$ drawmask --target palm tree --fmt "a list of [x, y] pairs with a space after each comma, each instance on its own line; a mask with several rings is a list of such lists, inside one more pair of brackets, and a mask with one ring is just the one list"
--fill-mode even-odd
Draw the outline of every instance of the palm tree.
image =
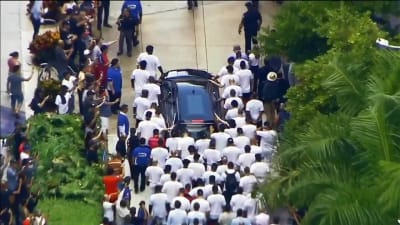
[[[273, 207], [291, 205], [297, 208], [307, 208], [307, 213], [300, 224], [321, 225], [359, 225], [396, 224], [400, 214], [400, 81], [400, 53], [386, 51], [377, 51], [370, 65], [350, 65], [340, 56], [331, 62], [329, 66], [332, 70], [332, 75], [327, 78], [323, 84], [324, 88], [337, 92], [336, 99], [339, 106], [339, 111], [330, 115], [317, 115], [311, 120], [306, 129], [291, 140], [284, 139], [274, 164], [276, 175], [270, 178], [264, 189], [266, 200]], [[354, 68], [363, 68], [364, 79], [360, 80], [358, 76], [353, 76]]]

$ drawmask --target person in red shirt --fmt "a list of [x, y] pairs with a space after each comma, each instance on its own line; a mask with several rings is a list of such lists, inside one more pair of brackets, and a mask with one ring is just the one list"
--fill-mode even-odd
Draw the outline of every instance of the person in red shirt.
[[[162, 137], [161, 139], [159, 135], [159, 131], [158, 129], [154, 129], [153, 131], [153, 135], [150, 139], [149, 137], [149, 145], [151, 149], [158, 147], [162, 147], [163, 146], [163, 142]], [[159, 141], [161, 140], [162, 142]]]
[[103, 181], [105, 188], [105, 195], [106, 193], [109, 197], [110, 195], [110, 202], [114, 202], [117, 200], [119, 192], [118, 186], [119, 184], [122, 180], [122, 176], [118, 175], [114, 175], [114, 171], [113, 168], [109, 167], [108, 169], [107, 167], [107, 175], [103, 177]]
[[102, 45], [100, 48], [100, 49], [102, 53], [100, 59], [100, 66], [102, 74], [100, 86], [107, 86], [107, 81], [108, 75], [107, 77], [108, 70], [110, 63], [110, 61], [108, 55], [108, 46], [106, 45]]

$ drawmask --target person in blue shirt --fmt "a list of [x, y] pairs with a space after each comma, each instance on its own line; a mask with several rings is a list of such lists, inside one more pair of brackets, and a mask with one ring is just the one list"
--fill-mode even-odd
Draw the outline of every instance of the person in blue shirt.
[[145, 189], [145, 180], [146, 182], [145, 172], [150, 162], [151, 148], [147, 145], [146, 144], [146, 139], [144, 138], [140, 138], [139, 142], [140, 146], [136, 147], [132, 153], [132, 156], [131, 156], [133, 164], [133, 176], [135, 193], [138, 193], [139, 179], [139, 174], [140, 176], [140, 192], [143, 192]]
[[141, 25], [142, 19], [142, 8], [141, 1], [139, 0], [125, 0], [122, 6], [121, 10], [121, 14], [123, 14], [123, 11], [125, 8], [129, 8], [131, 13], [131, 16], [135, 19], [136, 23], [136, 27], [133, 32], [133, 46], [137, 46], [139, 43], [137, 36], [138, 36], [138, 30], [137, 28], [140, 23]]
[[130, 130], [129, 120], [127, 115], [128, 109], [128, 105], [124, 104], [121, 107], [118, 117], [117, 124], [118, 127], [117, 132], [117, 136], [119, 137], [123, 136], [126, 137], [129, 135], [129, 128]]
[[[119, 59], [115, 58], [111, 60], [111, 65], [108, 70], [107, 75], [107, 88], [110, 94], [110, 102], [114, 102], [118, 99], [121, 99], [122, 91], [122, 83], [123, 79], [122, 76], [122, 72], [119, 63]], [[117, 112], [120, 106], [120, 101], [118, 100], [117, 103], [113, 104], [111, 107], [112, 112], [115, 114], [119, 113]]]

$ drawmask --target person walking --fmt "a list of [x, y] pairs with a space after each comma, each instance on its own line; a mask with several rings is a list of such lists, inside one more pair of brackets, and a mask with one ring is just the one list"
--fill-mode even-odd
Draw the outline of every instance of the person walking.
[[146, 51], [140, 54], [137, 59], [138, 67], [139, 65], [139, 64], [142, 60], [146, 61], [146, 70], [149, 71], [150, 75], [158, 79], [157, 75], [156, 77], [157, 69], [158, 69], [161, 74], [161, 79], [164, 75], [164, 72], [159, 60], [157, 56], [153, 55], [154, 49], [155, 48], [151, 45], [147, 45], [146, 47]]
[[117, 54], [118, 56], [123, 54], [124, 39], [126, 41], [127, 49], [127, 53], [128, 57], [132, 56], [132, 44], [133, 35], [135, 28], [137, 22], [131, 14], [131, 11], [127, 8], [125, 8], [119, 18], [117, 23], [118, 27], [119, 32], [120, 30], [119, 43], [119, 50]]
[[241, 34], [242, 28], [244, 28], [245, 40], [245, 54], [249, 54], [252, 48], [252, 44], [256, 45], [257, 43], [258, 45], [256, 38], [257, 34], [260, 29], [262, 22], [262, 17], [259, 11], [255, 8], [251, 2], [246, 2], [245, 5], [247, 9], [247, 10], [243, 15], [241, 22], [239, 25], [238, 33]]
[[275, 121], [276, 115], [275, 102], [279, 97], [279, 84], [277, 80], [277, 74], [274, 72], [269, 72], [267, 75], [267, 80], [262, 84], [262, 88], [261, 99], [263, 102], [264, 106], [264, 110], [266, 114], [267, 118], [267, 120], [272, 127], [273, 128], [275, 128]]
[[146, 143], [146, 139], [144, 138], [140, 138], [139, 142], [140, 146], [136, 147], [133, 152], [131, 158], [132, 156], [132, 160], [134, 168], [133, 172], [134, 187], [135, 193], [139, 193], [139, 174], [140, 176], [140, 192], [143, 192], [145, 189], [146, 179], [145, 172], [150, 162], [151, 149], [150, 148]]
[[12, 70], [7, 79], [7, 92], [11, 98], [11, 107], [17, 118], [19, 116], [19, 112], [21, 108], [24, 97], [22, 90], [22, 82], [31, 80], [33, 73], [27, 78], [22, 77], [20, 69], [21, 69], [21, 64], [20, 66], [19, 64], [14, 66]]
[[35, 0], [32, 7], [30, 11], [30, 17], [33, 27], [34, 31], [32, 39], [32, 41], [36, 38], [39, 32], [42, 18], [43, 5], [43, 1], [41, 0]]
[[[108, 22], [110, 7], [110, 0], [98, 0], [97, 3], [97, 28], [100, 32], [102, 29], [102, 25], [104, 25], [104, 27], [111, 28], [113, 27]], [[104, 12], [104, 19], [103, 16], [103, 10]]]
[[111, 105], [111, 110], [113, 114], [117, 114], [119, 112], [117, 112], [120, 106], [120, 101], [122, 94], [122, 84], [123, 80], [122, 75], [122, 71], [120, 67], [119, 60], [120, 59], [115, 58], [111, 60], [111, 65], [108, 70], [107, 75], [108, 82], [107, 83], [107, 88], [109, 92], [110, 96], [110, 101], [112, 102], [116, 101], [116, 103]]
[[118, 123], [117, 121], [118, 126], [117, 133], [118, 137], [122, 137], [121, 136], [127, 137], [129, 134], [129, 120], [127, 115], [128, 109], [128, 105], [124, 104], [121, 107], [118, 117]]

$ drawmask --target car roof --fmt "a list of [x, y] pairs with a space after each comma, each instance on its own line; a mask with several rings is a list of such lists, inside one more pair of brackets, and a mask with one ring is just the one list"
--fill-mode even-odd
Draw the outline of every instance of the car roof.
[[202, 70], [192, 69], [177, 69], [175, 70], [171, 70], [166, 73], [167, 75], [165, 79], [168, 80], [177, 80], [198, 79], [207, 79], [207, 80], [212, 78], [212, 75], [206, 71]]

